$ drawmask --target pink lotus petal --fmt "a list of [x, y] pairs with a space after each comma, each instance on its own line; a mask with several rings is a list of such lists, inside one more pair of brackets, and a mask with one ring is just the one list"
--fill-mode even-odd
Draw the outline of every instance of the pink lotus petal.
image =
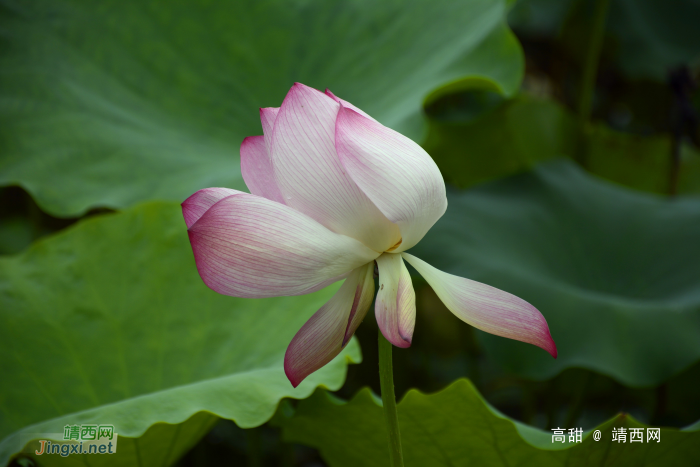
[[268, 108], [260, 108], [260, 112], [261, 122], [263, 130], [267, 152], [269, 155], [271, 145], [274, 123], [279, 112], [279, 108], [270, 107]]
[[380, 329], [385, 338], [395, 346], [405, 348], [410, 346], [415, 325], [416, 308], [415, 303], [415, 294], [409, 272], [404, 264], [400, 254], [385, 253], [376, 259], [379, 271], [379, 288], [375, 304], [375, 314]]
[[198, 191], [188, 198], [181, 204], [185, 221], [188, 228], [192, 226], [210, 207], [225, 197], [244, 193], [236, 190], [225, 188], [207, 188]]
[[284, 204], [284, 200], [275, 180], [271, 161], [269, 157], [263, 136], [252, 136], [244, 139], [241, 145], [240, 151], [241, 161], [241, 170], [243, 178], [248, 188], [252, 194], [259, 196]]
[[188, 230], [198, 270], [204, 282], [211, 288], [220, 293], [239, 297], [252, 298], [307, 294], [337, 280], [344, 274], [373, 260], [378, 254], [355, 239], [334, 233], [307, 216], [289, 207], [258, 196], [242, 193], [224, 198], [209, 208]]
[[367, 312], [372, 301], [374, 292], [373, 269], [373, 262], [352, 271], [336, 294], [304, 324], [294, 337], [287, 349], [284, 361], [285, 374], [295, 388], [310, 374], [321, 368], [337, 356], [349, 340], [357, 326], [350, 331], [349, 323], [359, 323]]
[[344, 100], [337, 97], [327, 88], [324, 93], [330, 97], [338, 103], [345, 107], [353, 110], [361, 115], [374, 121], [377, 121], [366, 113], [360, 109], [349, 102]]
[[403, 242], [396, 248], [389, 251], [397, 252], [403, 251], [415, 245], [445, 212], [447, 205], [444, 181], [438, 168], [429, 155], [418, 145], [408, 138], [346, 107], [341, 107], [336, 121], [336, 149], [342, 163], [349, 175], [389, 220], [400, 226]]
[[341, 346], [345, 346], [361, 323], [364, 319], [374, 298], [375, 283], [374, 282], [374, 263], [372, 262], [367, 264], [364, 268], [358, 268], [360, 278], [360, 282], [356, 289], [352, 307], [347, 321], [347, 325]]
[[556, 359], [557, 353], [556, 346], [551, 336], [546, 320], [536, 308], [524, 300], [511, 294], [488, 285], [442, 272], [423, 261], [407, 253], [402, 253], [403, 257], [422, 275], [450, 311], [463, 321], [485, 332], [535, 345], [547, 351]]
[[308, 215], [334, 232], [353, 237], [378, 252], [388, 249], [400, 240], [400, 229], [388, 220], [346, 174], [335, 151], [335, 119], [340, 106], [332, 99], [319, 91], [297, 83], [291, 89], [285, 98], [274, 124], [271, 155], [276, 179], [286, 204]]

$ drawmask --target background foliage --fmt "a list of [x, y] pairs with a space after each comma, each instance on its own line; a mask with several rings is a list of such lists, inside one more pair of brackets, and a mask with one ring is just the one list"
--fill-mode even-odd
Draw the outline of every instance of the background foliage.
[[[484, 402], [474, 387], [467, 380], [459, 380], [440, 392], [432, 395], [425, 395], [415, 390], [409, 391], [399, 406], [399, 416], [407, 466], [437, 465], [466, 466], [475, 464], [500, 466], [519, 465], [548, 466], [631, 465], [695, 465], [696, 445], [700, 436], [697, 430], [682, 431], [666, 429], [661, 433], [665, 446], [657, 442], [616, 446], [608, 435], [596, 443], [592, 438], [592, 430], [587, 432], [582, 443], [568, 442], [568, 430], [565, 443], [553, 443], [551, 435], [510, 420]], [[347, 466], [360, 465], [383, 466], [388, 455], [387, 436], [381, 406], [368, 389], [360, 391], [349, 403], [337, 401], [326, 393], [320, 391], [288, 414], [278, 418], [278, 422], [283, 426], [285, 438], [318, 447], [332, 465]], [[632, 417], [621, 414], [595, 428], [610, 434], [613, 427], [634, 428], [645, 427]]]
[[[700, 179], [699, 4], [693, 0], [590, 0], [346, 1], [272, 0], [211, 3], [203, 0], [130, 2], [65, 0], [46, 2], [0, 1], [0, 39], [0, 277], [0, 465], [82, 465], [87, 459], [31, 456], [33, 433], [60, 432], [64, 424], [114, 422], [120, 435], [118, 455], [89, 459], [89, 465], [332, 465], [386, 465], [386, 446], [377, 394], [376, 322], [368, 317], [348, 350], [294, 391], [280, 368], [285, 347], [298, 328], [333, 292], [333, 287], [306, 297], [248, 300], [219, 296], [205, 287], [197, 276], [177, 204], [200, 187], [221, 186], [243, 189], [237, 149], [244, 136], [262, 133], [256, 108], [279, 105], [294, 80], [332, 91], [425, 146], [450, 184], [448, 212], [413, 252], [444, 270], [501, 287], [534, 303], [547, 319], [561, 355], [554, 361], [537, 348], [478, 332], [455, 319], [417, 276], [418, 320], [412, 348], [394, 351], [397, 392], [407, 465], [592, 465], [691, 465], [700, 455], [696, 421], [700, 420], [700, 287], [699, 278]], [[605, 12], [589, 117], [580, 111], [597, 12]], [[663, 426], [660, 444], [611, 443], [611, 427]], [[601, 429], [603, 441], [559, 446], [551, 443], [551, 427]]]

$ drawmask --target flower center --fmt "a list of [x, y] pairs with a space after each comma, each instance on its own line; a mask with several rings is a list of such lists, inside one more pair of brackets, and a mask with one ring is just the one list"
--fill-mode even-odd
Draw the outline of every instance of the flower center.
[[402, 238], [400, 238], [399, 241], [386, 251], [389, 252], [393, 251], [398, 248], [401, 244], [402, 242]]

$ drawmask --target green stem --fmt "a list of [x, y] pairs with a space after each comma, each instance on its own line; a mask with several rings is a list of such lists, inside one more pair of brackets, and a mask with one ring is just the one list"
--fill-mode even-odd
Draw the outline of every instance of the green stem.
[[583, 73], [581, 90], [578, 105], [579, 127], [581, 139], [579, 146], [579, 151], [578, 158], [580, 163], [585, 166], [587, 161], [587, 155], [588, 137], [593, 96], [595, 85], [606, 22], [609, 0], [596, 0], [595, 9], [592, 26]]
[[381, 393], [389, 440], [390, 462], [392, 467], [404, 467], [400, 435], [393, 380], [392, 353], [392, 344], [386, 340], [380, 330], [378, 334], [379, 366]]

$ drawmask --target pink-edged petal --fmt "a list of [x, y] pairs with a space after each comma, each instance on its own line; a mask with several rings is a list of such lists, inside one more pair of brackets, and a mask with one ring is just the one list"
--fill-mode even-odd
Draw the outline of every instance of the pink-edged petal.
[[[292, 385], [296, 387], [310, 374], [321, 368], [337, 356], [349, 340], [352, 335], [366, 313], [371, 303], [374, 292], [373, 269], [373, 262], [352, 271], [336, 294], [305, 323], [295, 336], [288, 347], [285, 355], [284, 366], [285, 372]], [[349, 333], [350, 328], [349, 324], [353, 324], [354, 328]]]
[[213, 205], [225, 197], [243, 193], [236, 190], [225, 188], [207, 188], [198, 191], [185, 200], [181, 205], [183, 212], [183, 216], [187, 226], [189, 228]]
[[270, 200], [285, 204], [284, 200], [276, 183], [272, 166], [265, 143], [265, 138], [262, 136], [251, 136], [244, 139], [241, 145], [240, 151], [241, 161], [241, 170], [243, 178], [248, 188], [252, 194], [266, 198]]
[[279, 112], [279, 108], [271, 107], [267, 108], [260, 108], [260, 115], [264, 136], [266, 147], [269, 155], [271, 145], [274, 123]]
[[340, 107], [336, 124], [336, 148], [341, 161], [350, 176], [375, 204], [387, 218], [401, 227], [402, 243], [396, 248], [388, 251], [401, 252], [415, 245], [445, 212], [447, 203], [444, 181], [440, 172], [433, 160], [420, 146], [408, 138], [346, 107]]
[[375, 119], [360, 109], [349, 102], [339, 98], [332, 93], [329, 89], [326, 89], [324, 93], [330, 97], [338, 103], [341, 104], [345, 107], [353, 110], [361, 115], [374, 121], [376, 121]]
[[385, 338], [395, 346], [405, 348], [410, 346], [415, 325], [416, 308], [415, 303], [415, 294], [410, 276], [400, 254], [385, 253], [376, 259], [379, 271], [379, 288], [375, 304], [375, 314], [380, 329]]
[[374, 298], [375, 285], [374, 280], [374, 263], [372, 262], [364, 266], [364, 268], [358, 268], [360, 278], [360, 282], [357, 286], [353, 300], [353, 304], [348, 317], [346, 329], [341, 346], [345, 346], [364, 319]]
[[314, 89], [297, 83], [291, 89], [285, 98], [274, 124], [271, 155], [276, 179], [286, 204], [308, 215], [333, 231], [355, 238], [376, 251], [384, 251], [400, 240], [400, 228], [390, 222], [346, 174], [335, 151], [335, 120], [340, 106], [333, 99]]
[[450, 311], [463, 321], [483, 331], [500, 336], [532, 344], [542, 348], [556, 358], [557, 350], [544, 317], [536, 308], [521, 298], [488, 285], [446, 273], [407, 253], [402, 253], [403, 257], [421, 274]]
[[199, 273], [206, 285], [220, 293], [237, 297], [254, 298], [306, 294], [337, 280], [344, 274], [373, 260], [378, 254], [355, 239], [334, 233], [307, 216], [285, 205], [254, 195], [241, 193], [222, 199], [208, 209], [188, 230], [189, 235]]

